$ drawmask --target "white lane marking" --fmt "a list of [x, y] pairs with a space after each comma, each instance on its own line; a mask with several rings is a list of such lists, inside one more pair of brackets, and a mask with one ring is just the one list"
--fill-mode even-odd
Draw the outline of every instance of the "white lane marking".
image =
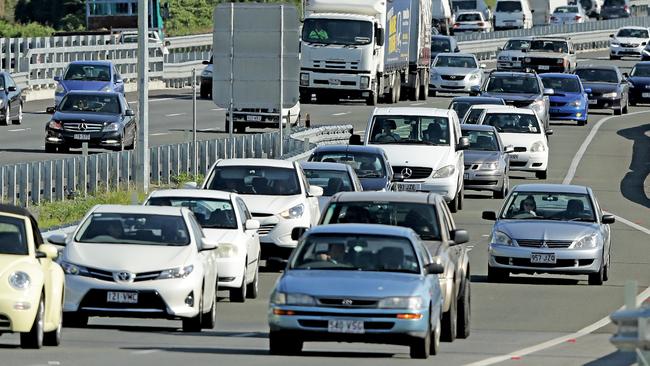
[[159, 351], [154, 349], [150, 349], [148, 350], [144, 350], [132, 351], [132, 354], [137, 355], [142, 355], [154, 353]]
[[164, 133], [153, 133], [149, 135], [152, 136], [159, 136], [171, 134], [167, 132], [162, 132]]
[[12, 129], [6, 130], [9, 132], [17, 132], [28, 131], [32, 129], [30, 128], [21, 128], [17, 129]]
[[149, 102], [155, 102], [164, 101], [173, 100], [177, 98], [173, 98], [169, 97], [167, 98], [151, 98], [150, 97]]
[[349, 114], [349, 112], [342, 112], [340, 113], [335, 113], [331, 115], [333, 116], [340, 116]]
[[224, 108], [214, 108], [210, 110], [214, 111], [222, 111], [226, 109]]
[[574, 157], [572, 161], [569, 169], [563, 181], [563, 184], [570, 184], [574, 177], [579, 164], [586, 150], [598, 131], [601, 125], [605, 122], [613, 118], [620, 117], [624, 117], [639, 114], [648, 113], [648, 111], [638, 111], [640, 112], [635, 112], [622, 116], [612, 116], [606, 117], [602, 119], [593, 127], [588, 135], [582, 144]]
[[418, 106], [426, 104], [423, 102], [417, 102], [419, 103], [411, 103], [410, 106]]
[[48, 361], [48, 365], [59, 365], [62, 363], [59, 361]]
[[173, 117], [188, 114], [186, 113], [171, 113], [173, 114], [168, 114], [164, 116], [166, 117]]
[[[648, 235], [650, 235], [650, 229], [648, 229], [642, 226], [614, 214], [616, 220], [622, 223], [631, 227], [647, 234]], [[613, 213], [607, 212], [611, 215]]]

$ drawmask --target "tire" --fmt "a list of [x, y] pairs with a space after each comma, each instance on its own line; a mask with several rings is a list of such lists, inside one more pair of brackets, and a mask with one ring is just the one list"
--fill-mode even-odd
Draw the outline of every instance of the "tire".
[[509, 277], [509, 271], [503, 269], [491, 267], [492, 266], [488, 266], [488, 272], [487, 276], [488, 278], [488, 282], [496, 283], [503, 282], [507, 281]]
[[537, 171], [535, 172], [536, 178], [541, 179], [547, 179], [547, 170], [543, 170], [545, 171]]
[[448, 205], [450, 210], [450, 212], [455, 213], [458, 211], [458, 198], [459, 196], [457, 192], [457, 195], [450, 201]]
[[622, 107], [618, 109], [614, 109], [613, 111], [614, 115], [621, 115], [622, 113]]
[[217, 288], [215, 288], [215, 292], [213, 298], [212, 304], [209, 312], [203, 315], [202, 323], [201, 325], [202, 329], [206, 329], [211, 330], [215, 328], [217, 319], [217, 305], [218, 301], [217, 294]]
[[459, 297], [457, 328], [457, 337], [463, 339], [469, 338], [470, 332], [471, 310], [471, 285], [469, 273], [466, 276], [462, 292]]
[[246, 283], [247, 279], [246, 275], [247, 269], [246, 265], [242, 278], [242, 285], [238, 288], [231, 288], [229, 291], [229, 298], [231, 302], [244, 303], [247, 296], [247, 285]]
[[424, 338], [417, 338], [413, 339], [410, 345], [410, 357], [414, 359], [426, 359], [429, 357], [431, 348], [431, 326], [429, 325], [427, 329], [426, 334]]
[[366, 105], [370, 106], [374, 106], [377, 105], [379, 97], [378, 89], [370, 92], [370, 96], [366, 99]]
[[620, 58], [620, 56], [615, 56], [610, 54], [609, 59], [612, 60], [619, 60]]
[[410, 90], [411, 94], [409, 99], [412, 101], [416, 101], [419, 99], [420, 93], [420, 79], [418, 74], [416, 74], [415, 82], [415, 86]]
[[622, 114], [628, 114], [629, 110], [629, 102], [626, 98], [626, 102], [625, 104], [622, 108], [621, 110]]
[[[428, 86], [426, 82], [423, 86], [421, 83], [420, 87], [419, 96], [420, 97], [417, 99], [422, 101], [427, 99], [427, 94]], [[429, 80], [429, 79], [428, 75], [425, 74], [424, 80]]]
[[29, 332], [20, 333], [20, 344], [21, 348], [28, 349], [39, 349], [43, 346], [44, 336], [43, 328], [44, 326], [44, 301], [42, 296], [41, 296], [35, 318], [32, 326]]
[[436, 97], [436, 92], [435, 90], [431, 90], [429, 91], [428, 92], [428, 96], [431, 97]]
[[583, 126], [585, 125], [585, 121], [579, 120], [577, 122], [578, 127], [579, 126]]
[[461, 190], [458, 195], [458, 210], [462, 210], [463, 209], [464, 201], [464, 185], [461, 189]]
[[600, 268], [598, 272], [589, 274], [588, 277], [588, 284], [591, 285], [599, 286], [603, 284], [604, 280], [605, 265], [603, 263]]
[[[251, 283], [246, 286], [248, 286], [247, 291], [247, 298], [252, 299], [256, 299], [259, 295], [259, 264], [258, 265], [257, 263], [255, 272], [254, 279]], [[259, 258], [258, 261], [259, 262]]]
[[44, 333], [43, 344], [47, 346], [59, 346], [61, 343], [62, 318], [62, 310], [61, 310], [59, 323], [57, 327], [54, 331], [46, 332]]
[[82, 328], [88, 326], [88, 316], [86, 315], [75, 312], [63, 312], [63, 326], [67, 327]]
[[23, 109], [22, 104], [19, 104], [18, 109], [18, 113], [15, 119], [12, 119], [12, 123], [16, 125], [20, 125], [22, 123], [23, 117]]
[[203, 303], [202, 295], [198, 298], [199, 304], [199, 310], [197, 315], [193, 317], [189, 318], [182, 318], [182, 328], [183, 332], [200, 332], [202, 328], [203, 312]]
[[509, 179], [506, 171], [505, 176], [501, 188], [499, 191], [494, 191], [493, 194], [493, 198], [498, 199], [503, 199], [507, 195], [509, 188]]
[[128, 147], [129, 150], [131, 150], [135, 151], [136, 149], [138, 136], [137, 129], [134, 131], [134, 135], [131, 143]]
[[452, 342], [456, 339], [457, 333], [457, 300], [456, 296], [453, 296], [449, 311], [443, 313], [442, 320], [442, 329], [441, 340], [445, 342]]
[[441, 322], [439, 318], [436, 320], [436, 324], [433, 330], [432, 334], [432, 338], [430, 344], [430, 353], [431, 355], [435, 355], [439, 354], [440, 350], [441, 325]]
[[11, 121], [10, 115], [11, 111], [10, 105], [8, 103], [7, 106], [5, 109], [5, 117], [2, 123], [6, 126], [7, 125], [9, 125]]
[[237, 134], [241, 134], [245, 133], [246, 129], [246, 126], [244, 125], [237, 125], [236, 123], [233, 127], [233, 132]]
[[48, 153], [56, 153], [57, 149], [57, 146], [53, 144], [50, 144], [46, 143], [45, 146], [45, 152]]
[[271, 355], [294, 355], [299, 354], [302, 350], [303, 342], [290, 337], [285, 337], [281, 332], [275, 331], [269, 331], [269, 350]]
[[201, 86], [200, 89], [200, 98], [203, 99], [208, 99], [210, 96], [210, 92], [208, 88], [203, 86]]

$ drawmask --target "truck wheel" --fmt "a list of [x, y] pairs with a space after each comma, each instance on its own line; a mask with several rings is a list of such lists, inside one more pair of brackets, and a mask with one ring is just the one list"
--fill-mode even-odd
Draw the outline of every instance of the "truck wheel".
[[398, 87], [399, 81], [395, 80], [393, 80], [389, 93], [385, 101], [389, 104], [394, 104], [398, 102], [399, 101], [398, 96]]
[[402, 86], [401, 81], [401, 77], [399, 77], [396, 83], [396, 89], [397, 87], [396, 96], [396, 100], [398, 103], [401, 99], [402, 100], [401, 90]]
[[419, 99], [420, 89], [420, 81], [419, 77], [416, 76], [415, 82], [415, 86], [411, 89], [411, 93], [410, 100], [415, 101], [416, 101]]
[[378, 101], [379, 94], [378, 90], [376, 90], [371, 92], [370, 91], [370, 95], [366, 100], [366, 104], [369, 106], [373, 106], [377, 105]]
[[[426, 100], [427, 93], [428, 89], [428, 83], [425, 82], [424, 84], [421, 83], [420, 87], [419, 96], [419, 100]], [[427, 74], [425, 71], [423, 80], [429, 80], [428, 73]]]

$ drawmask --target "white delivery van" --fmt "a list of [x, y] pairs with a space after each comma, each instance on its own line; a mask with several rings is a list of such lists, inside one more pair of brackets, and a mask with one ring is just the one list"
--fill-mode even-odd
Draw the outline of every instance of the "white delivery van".
[[530, 29], [533, 25], [533, 17], [528, 0], [497, 0], [493, 17], [495, 30], [516, 29]]

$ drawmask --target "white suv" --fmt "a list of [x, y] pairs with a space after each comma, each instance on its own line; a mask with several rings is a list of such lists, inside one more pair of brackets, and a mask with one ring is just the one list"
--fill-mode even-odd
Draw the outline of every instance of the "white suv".
[[463, 198], [464, 151], [469, 145], [467, 138], [462, 136], [459, 122], [456, 112], [452, 110], [429, 108], [376, 108], [369, 121], [365, 138], [365, 144], [379, 146], [385, 150], [391, 166], [398, 179], [403, 181], [395, 183], [394, 190], [403, 191], [427, 191], [441, 194], [449, 204], [452, 213], [462, 208]]
[[292, 230], [297, 227], [308, 228], [317, 224], [320, 218], [320, 211], [318, 199], [323, 193], [323, 188], [316, 186], [310, 186], [299, 163], [281, 160], [261, 159], [229, 159], [216, 161], [201, 188], [206, 189], [218, 190], [238, 193], [250, 210], [253, 219], [259, 221], [260, 227], [258, 231], [262, 248], [261, 253], [262, 259], [272, 259], [267, 262], [267, 266], [275, 264], [288, 258], [292, 251], [297, 246], [297, 241], [291, 238]]
[[628, 27], [624, 27], [619, 29], [615, 35], [614, 34], [610, 35], [611, 38], [609, 48], [611, 60], [619, 59], [625, 56], [642, 57], [645, 55], [644, 51], [650, 40], [650, 33], [649, 28], [641, 27], [632, 26]]

